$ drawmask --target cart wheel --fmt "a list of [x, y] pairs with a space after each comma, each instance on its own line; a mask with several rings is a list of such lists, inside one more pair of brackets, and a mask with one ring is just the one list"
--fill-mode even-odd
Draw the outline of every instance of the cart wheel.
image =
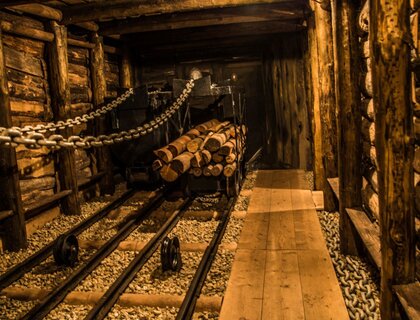
[[162, 243], [161, 248], [161, 257], [162, 271], [164, 272], [169, 270], [174, 271], [179, 271], [182, 266], [182, 260], [180, 252], [180, 243], [178, 237], [171, 239], [166, 236]]
[[53, 249], [53, 253], [54, 259], [57, 265], [61, 266], [62, 265], [73, 267], [78, 260], [78, 256], [79, 250], [78, 241], [75, 235], [72, 234], [68, 235], [62, 235], [58, 237], [54, 245]]
[[236, 170], [234, 175], [226, 181], [228, 185], [227, 192], [228, 197], [234, 197], [239, 195], [241, 184], [242, 177], [241, 170]]

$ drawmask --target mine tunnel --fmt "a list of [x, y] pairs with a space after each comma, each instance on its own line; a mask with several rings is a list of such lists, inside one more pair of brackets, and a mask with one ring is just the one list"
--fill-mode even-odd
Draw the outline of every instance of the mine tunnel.
[[420, 191], [419, 102], [420, 78], [418, 1], [353, 0], [152, 0], [2, 0], [0, 10], [0, 319], [263, 319], [420, 319], [419, 283]]

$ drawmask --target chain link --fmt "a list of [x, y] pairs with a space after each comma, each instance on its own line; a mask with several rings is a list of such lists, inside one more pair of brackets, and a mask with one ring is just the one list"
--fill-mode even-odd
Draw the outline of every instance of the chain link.
[[41, 133], [54, 132], [57, 130], [75, 126], [80, 125], [94, 119], [102, 116], [114, 109], [115, 109], [130, 97], [134, 92], [133, 88], [131, 88], [111, 102], [104, 106], [98, 109], [72, 119], [68, 119], [64, 121], [52, 122], [45, 124], [41, 124], [34, 126], [17, 127], [7, 128], [8, 129], [19, 131], [25, 134], [28, 133], [37, 132]]
[[348, 312], [351, 319], [371, 319], [375, 320], [380, 319], [379, 300], [379, 293], [375, 281], [375, 274], [367, 263], [363, 262], [357, 257], [349, 256], [345, 256], [340, 253], [339, 226], [339, 213], [320, 212], [319, 215], [322, 230], [326, 239], [327, 247], [338, 278]]
[[172, 105], [153, 120], [143, 125], [125, 132], [113, 133], [109, 135], [91, 136], [82, 137], [75, 135], [66, 138], [59, 134], [53, 134], [47, 138], [44, 134], [48, 131], [53, 131], [61, 129], [86, 122], [92, 118], [98, 117], [115, 108], [133, 94], [133, 90], [131, 89], [121, 96], [106, 106], [88, 114], [61, 122], [47, 124], [42, 127], [40, 126], [33, 127], [29, 126], [22, 128], [16, 127], [8, 128], [0, 127], [0, 145], [15, 147], [19, 145], [24, 145], [30, 149], [37, 149], [42, 147], [46, 147], [54, 149], [65, 148], [83, 148], [100, 147], [138, 138], [152, 132], [169, 120], [179, 109], [186, 100], [194, 87], [194, 80], [190, 79], [187, 83], [185, 88], [181, 94]]

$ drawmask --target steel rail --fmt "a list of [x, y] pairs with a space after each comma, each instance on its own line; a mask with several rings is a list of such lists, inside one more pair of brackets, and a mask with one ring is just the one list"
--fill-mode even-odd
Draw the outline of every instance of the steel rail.
[[125, 270], [111, 286], [85, 318], [85, 320], [100, 320], [104, 319], [122, 294], [133, 280], [139, 271], [154, 253], [165, 236], [173, 229], [180, 219], [183, 213], [192, 202], [192, 198], [187, 198], [172, 214], [162, 227], [136, 256]]
[[[34, 267], [46, 259], [51, 255], [56, 240], [54, 240], [32, 255], [0, 275], [0, 291], [7, 287], [20, 278]], [[85, 230], [108, 214], [112, 210], [120, 206], [134, 195], [135, 190], [131, 189], [123, 193], [120, 197], [101, 209], [91, 216], [64, 233], [68, 235], [71, 234], [78, 235]]]
[[165, 192], [162, 190], [143, 207], [139, 209], [137, 217], [126, 224], [111, 238], [100, 248], [82, 265], [63, 282], [51, 292], [26, 314], [20, 319], [25, 320], [37, 320], [42, 319], [53, 309], [62, 302], [66, 295], [72, 290], [84, 279], [107, 257], [118, 247], [119, 243], [125, 239], [131, 233], [137, 228], [140, 223], [152, 213], [154, 209], [160, 205], [163, 201]]
[[223, 237], [228, 223], [230, 219], [230, 216], [236, 202], [237, 197], [231, 197], [228, 203], [228, 207], [224, 211], [222, 219], [219, 223], [214, 235], [210, 243], [207, 247], [204, 253], [197, 270], [192, 280], [186, 295], [183, 301], [176, 317], [176, 320], [183, 320], [192, 319], [197, 300], [199, 297], [203, 286], [214, 259], [217, 253], [219, 244]]

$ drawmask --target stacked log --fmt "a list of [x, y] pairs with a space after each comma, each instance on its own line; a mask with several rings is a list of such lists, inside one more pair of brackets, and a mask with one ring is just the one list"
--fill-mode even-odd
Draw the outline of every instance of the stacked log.
[[227, 121], [223, 122], [213, 119], [197, 126], [189, 131], [166, 146], [154, 151], [157, 158], [151, 167], [155, 170], [160, 170], [160, 175], [165, 181], [172, 182], [184, 173], [188, 172], [196, 177], [205, 176], [209, 177], [212, 176], [217, 177], [219, 176], [232, 177], [237, 168], [235, 160], [242, 157], [244, 144], [245, 128], [240, 128]]
[[369, 14], [367, 1], [365, 1], [358, 20], [358, 26], [361, 34], [360, 41], [362, 57], [361, 57], [363, 72], [360, 83], [361, 91], [363, 95], [362, 102], [360, 107], [362, 116], [361, 137], [362, 135], [363, 165], [363, 176], [362, 199], [363, 205], [373, 220], [379, 220], [379, 214], [377, 176], [377, 165], [375, 139], [375, 113], [372, 96], [373, 95], [372, 82], [371, 60], [370, 56], [369, 23], [368, 18]]

